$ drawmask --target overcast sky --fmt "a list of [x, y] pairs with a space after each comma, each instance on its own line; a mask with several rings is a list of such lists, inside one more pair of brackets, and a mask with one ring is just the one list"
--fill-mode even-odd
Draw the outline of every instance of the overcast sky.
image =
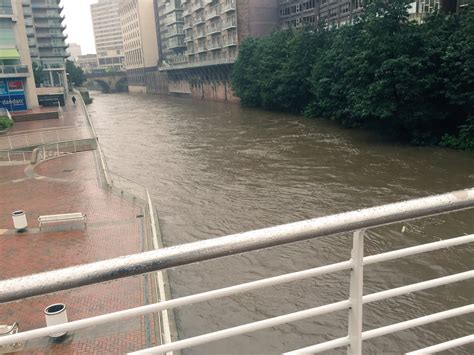
[[66, 17], [67, 30], [65, 30], [68, 35], [67, 43], [77, 43], [81, 45], [82, 53], [83, 54], [95, 53], [95, 47], [90, 10], [90, 4], [98, 2], [96, 0], [62, 0], [62, 4], [64, 5], [64, 13]]

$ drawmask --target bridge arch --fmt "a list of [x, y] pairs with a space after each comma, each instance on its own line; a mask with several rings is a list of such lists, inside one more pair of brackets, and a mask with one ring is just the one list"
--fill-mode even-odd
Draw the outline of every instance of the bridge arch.
[[128, 82], [127, 77], [123, 77], [117, 81], [114, 88], [116, 92], [127, 92], [128, 90]]
[[95, 83], [99, 85], [104, 93], [110, 93], [111, 91], [111, 86], [106, 81], [98, 79], [89, 79], [85, 84], [86, 88], [87, 87], [91, 84], [93, 84]]

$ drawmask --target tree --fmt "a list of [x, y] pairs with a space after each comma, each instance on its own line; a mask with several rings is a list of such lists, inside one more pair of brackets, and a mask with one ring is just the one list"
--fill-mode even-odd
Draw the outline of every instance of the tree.
[[34, 78], [36, 87], [40, 87], [43, 82], [43, 75], [44, 77], [43, 67], [40, 65], [35, 61], [32, 62], [32, 63]]
[[69, 75], [69, 79], [73, 85], [77, 86], [81, 86], [86, 80], [86, 78], [82, 69], [82, 68], [76, 66], [74, 62], [69, 60], [66, 60], [66, 71]]

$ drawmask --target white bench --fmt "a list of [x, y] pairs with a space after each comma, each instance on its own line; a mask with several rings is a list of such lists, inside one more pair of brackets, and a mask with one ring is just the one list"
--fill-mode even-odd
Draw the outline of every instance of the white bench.
[[75, 221], [82, 220], [84, 224], [85, 228], [87, 228], [87, 218], [86, 214], [80, 213], [66, 213], [68, 214], [47, 215], [41, 216], [38, 218], [39, 226], [40, 231], [41, 231], [42, 225], [46, 223], [62, 222], [67, 221]]

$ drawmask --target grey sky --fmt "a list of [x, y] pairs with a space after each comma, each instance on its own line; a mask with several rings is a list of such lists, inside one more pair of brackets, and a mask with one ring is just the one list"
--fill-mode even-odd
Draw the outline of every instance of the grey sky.
[[82, 53], [84, 54], [95, 53], [95, 48], [90, 10], [90, 4], [98, 2], [96, 0], [62, 0], [62, 4], [64, 5], [64, 13], [66, 17], [67, 30], [65, 30], [68, 35], [67, 43], [77, 43], [81, 45]]

